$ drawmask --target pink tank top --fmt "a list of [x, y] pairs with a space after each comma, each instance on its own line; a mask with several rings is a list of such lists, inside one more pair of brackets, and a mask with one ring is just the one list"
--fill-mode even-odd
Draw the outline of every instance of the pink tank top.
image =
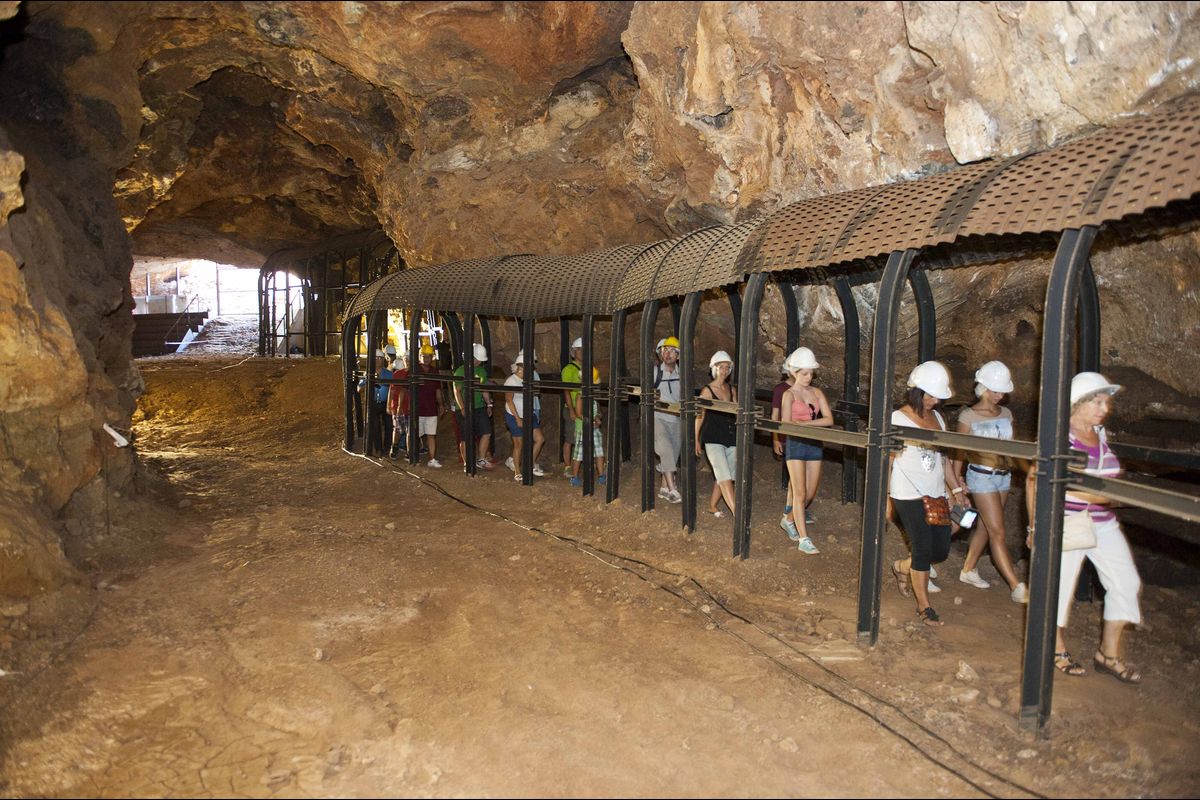
[[795, 397], [792, 402], [792, 407], [791, 412], [792, 420], [799, 421], [810, 421], [814, 418], [812, 408], [809, 404]]

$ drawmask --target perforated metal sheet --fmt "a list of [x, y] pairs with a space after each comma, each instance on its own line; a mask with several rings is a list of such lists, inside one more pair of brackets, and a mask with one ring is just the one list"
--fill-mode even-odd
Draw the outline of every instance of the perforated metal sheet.
[[1164, 109], [1043, 152], [969, 166], [919, 180], [799, 201], [770, 216], [727, 227], [709, 228], [669, 240], [563, 257], [524, 256], [466, 261], [392, 274], [359, 293], [349, 313], [375, 308], [409, 306], [493, 314], [544, 317], [582, 313], [609, 313], [647, 301], [740, 282], [750, 272], [812, 269], [849, 264], [909, 248], [937, 248], [945, 264], [959, 260], [951, 254], [956, 246], [982, 257], [998, 237], [1025, 236], [1111, 222], [1193, 197], [1200, 189], [1200, 97], [1188, 97]]
[[631, 307], [642, 304], [647, 300], [664, 259], [683, 241], [687, 239], [691, 234], [657, 242], [646, 248], [627, 265], [627, 269], [611, 300], [612, 309]]

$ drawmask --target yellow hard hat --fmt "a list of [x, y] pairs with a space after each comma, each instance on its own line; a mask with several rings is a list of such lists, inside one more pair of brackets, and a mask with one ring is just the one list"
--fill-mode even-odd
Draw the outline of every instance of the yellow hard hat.
[[666, 347], [671, 347], [676, 349], [680, 349], [680, 344], [678, 338], [674, 336], [668, 336], [660, 343], [659, 350]]

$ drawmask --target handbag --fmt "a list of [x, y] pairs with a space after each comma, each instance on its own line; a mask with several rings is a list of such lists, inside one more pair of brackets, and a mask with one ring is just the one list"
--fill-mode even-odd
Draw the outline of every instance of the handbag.
[[1093, 548], [1097, 546], [1097, 539], [1093, 522], [1090, 512], [1086, 511], [1065, 514], [1062, 530], [1062, 551], [1066, 551]]
[[928, 525], [935, 526], [946, 526], [950, 525], [950, 511], [948, 502], [945, 497], [932, 497], [927, 495], [922, 497], [925, 514], [925, 520]]

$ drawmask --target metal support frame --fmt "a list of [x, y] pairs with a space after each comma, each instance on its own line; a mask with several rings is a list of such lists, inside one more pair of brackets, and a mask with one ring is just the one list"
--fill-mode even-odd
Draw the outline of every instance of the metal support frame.
[[733, 540], [733, 554], [743, 559], [749, 556], [752, 504], [754, 449], [754, 435], [757, 412], [755, 404], [755, 392], [757, 363], [756, 354], [759, 314], [767, 278], [767, 273], [755, 273], [747, 279], [741, 312], [737, 368], [738, 372], [738, 397], [735, 500]]
[[[799, 347], [800, 327], [798, 307], [799, 299], [797, 288], [793, 283], [787, 281], [777, 283], [781, 295], [785, 313], [786, 339], [785, 358]], [[781, 486], [786, 491], [790, 481], [786, 457], [780, 460]]]
[[477, 473], [477, 452], [473, 418], [475, 377], [473, 352], [475, 335], [476, 317], [475, 313], [466, 313], [464, 317], [463, 330], [463, 347], [462, 354], [463, 380], [461, 392], [462, 401], [460, 409], [463, 422], [461, 431], [464, 443], [465, 474], [474, 477]]
[[376, 351], [380, 349], [380, 338], [386, 312], [374, 311], [367, 315], [367, 360], [365, 387], [366, 435], [364, 442], [364, 454], [373, 456], [377, 437], [382, 436], [381, 423], [374, 399], [374, 394], [377, 383], [374, 362]]
[[681, 440], [681, 461], [679, 477], [679, 488], [682, 496], [681, 511], [681, 524], [689, 533], [696, 530], [697, 498], [697, 467], [695, 423], [696, 418], [695, 353], [695, 329], [702, 296], [701, 292], [695, 291], [686, 295], [682, 304], [679, 327], [680, 353], [679, 368], [680, 372]]
[[673, 326], [672, 330], [677, 332], [679, 328], [682, 309], [682, 300], [679, 296], [669, 297], [669, 304], [672, 316]]
[[732, 284], [723, 287], [725, 293], [730, 306], [731, 313], [734, 323], [733, 329], [735, 338], [734, 347], [734, 353], [740, 353], [740, 340], [743, 299], [736, 284]]
[[409, 463], [415, 465], [419, 463], [420, 442], [419, 425], [418, 393], [420, 381], [418, 373], [420, 369], [420, 322], [422, 314], [420, 309], [412, 308], [409, 322], [408, 361], [407, 365], [408, 377], [408, 439], [406, 443]]
[[859, 641], [874, 645], [878, 639], [883, 552], [883, 538], [887, 498], [888, 452], [886, 448], [891, 434], [890, 420], [895, 354], [895, 336], [899, 307], [905, 280], [917, 251], [909, 249], [891, 252], [881, 278], [875, 315], [871, 367], [871, 379], [867, 428], [868, 442], [866, 461], [859, 588], [857, 633]]
[[582, 494], [586, 496], [594, 495], [595, 477], [594, 463], [595, 453], [593, 428], [595, 419], [593, 370], [594, 360], [594, 318], [590, 314], [583, 317], [582, 350], [582, 367], [580, 376], [582, 408], [582, 438], [583, 460], [581, 465], [582, 483]]
[[1038, 421], [1034, 526], [1030, 573], [1030, 593], [1022, 671], [1020, 727], [1046, 735], [1050, 715], [1053, 684], [1053, 658], [1057, 619], [1057, 599], [1059, 591], [1064, 494], [1067, 474], [1070, 384], [1074, 366], [1075, 320], [1080, 280], [1098, 229], [1086, 225], [1080, 229], [1067, 229], [1061, 234], [1050, 275], [1045, 302]]
[[[632, 456], [632, 431], [630, 407], [622, 391], [615, 394], [610, 394], [610, 418], [620, 420], [620, 461], [629, 462]], [[618, 338], [614, 335], [617, 345], [613, 350], [616, 358], [610, 358], [610, 375], [609, 386], [611, 391], [624, 386], [625, 380], [629, 373], [627, 363], [624, 337], [625, 319], [623, 315], [621, 322], [621, 334]], [[610, 492], [614, 500], [619, 487], [614, 483]], [[616, 450], [611, 450], [607, 453], [609, 462], [615, 457]]]
[[535, 320], [531, 319], [518, 320], [522, 352], [523, 382], [521, 390], [522, 404], [522, 434], [521, 455], [521, 468], [522, 484], [528, 486], [532, 485], [534, 476], [532, 471], [533, 463], [534, 440], [533, 433], [535, 376], [534, 355], [534, 338]]
[[353, 451], [355, 436], [355, 424], [357, 361], [357, 330], [361, 316], [344, 322], [342, 334], [342, 360], [344, 391], [344, 416], [345, 426], [343, 444], [346, 450]]
[[916, 269], [909, 272], [908, 279], [912, 289], [917, 308], [919, 333], [918, 342], [918, 363], [923, 363], [936, 358], [936, 310], [932, 293], [926, 273], [922, 270]]
[[641, 512], [652, 511], [655, 506], [654, 452], [655, 418], [654, 410], [655, 390], [653, 383], [654, 367], [654, 333], [660, 302], [655, 298], [643, 304], [640, 331], [640, 416], [641, 460], [640, 468], [641, 486]]
[[1093, 268], [1089, 259], [1084, 265], [1080, 275], [1079, 312], [1079, 343], [1076, 363], [1079, 371], [1087, 371], [1098, 372], [1100, 365], [1101, 332], [1101, 310], [1098, 289]]
[[[847, 278], [839, 277], [834, 280], [834, 287], [841, 307], [844, 324], [844, 373], [843, 398], [847, 401], [858, 402], [860, 389], [860, 350], [861, 328], [857, 305]], [[858, 449], [846, 446], [842, 452], [842, 503], [853, 503], [859, 499], [858, 492], [860, 463]], [[858, 431], [858, 418], [853, 415], [847, 415], [844, 420], [845, 430]]]
[[[605, 442], [607, 451], [605, 500], [610, 503], [619, 497], [620, 472], [621, 458], [616, 457], [617, 449], [629, 441], [629, 426], [628, 405], [624, 401], [621, 377], [624, 372], [613, 365], [608, 376], [608, 421], [609, 427]], [[623, 309], [614, 313], [611, 319], [610, 365], [624, 364], [624, 341], [627, 311]], [[592, 442], [591, 436], [585, 435], [585, 442]]]
[[[558, 429], [558, 448], [555, 453], [556, 459], [561, 457], [563, 445], [572, 440], [573, 434], [564, 420], [571, 420], [571, 415], [567, 413], [568, 393], [561, 391], [559, 404]], [[570, 348], [570, 325], [567, 317], [559, 317], [559, 373], [557, 377], [561, 377], [561, 370], [571, 361]], [[565, 466], [570, 466], [570, 456], [568, 456]]]

